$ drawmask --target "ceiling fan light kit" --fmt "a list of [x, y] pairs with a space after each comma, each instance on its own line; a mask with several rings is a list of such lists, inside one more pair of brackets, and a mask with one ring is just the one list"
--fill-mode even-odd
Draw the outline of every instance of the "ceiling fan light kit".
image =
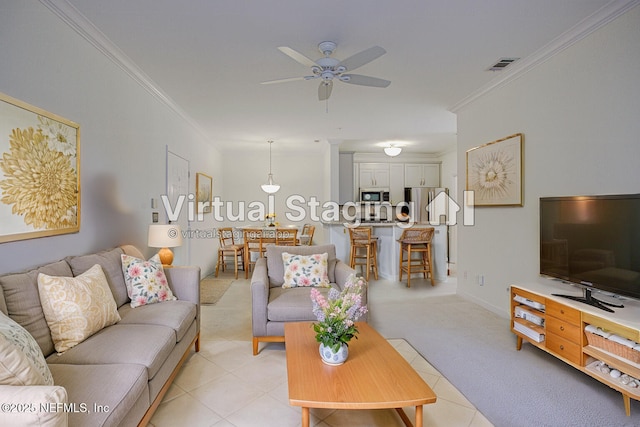
[[271, 159], [271, 146], [273, 142], [272, 140], [269, 140], [269, 171], [267, 184], [261, 185], [261, 189], [266, 193], [271, 194], [276, 193], [280, 189], [280, 185], [273, 183], [273, 176], [271, 168], [272, 164]]
[[355, 74], [344, 74], [365, 65], [386, 53], [382, 47], [375, 46], [360, 52], [342, 61], [331, 56], [337, 47], [335, 42], [325, 41], [318, 44], [318, 49], [324, 56], [314, 61], [297, 51], [289, 47], [278, 47], [279, 50], [305, 67], [310, 67], [312, 75], [261, 82], [265, 84], [281, 83], [300, 80], [321, 79], [318, 91], [318, 97], [319, 101], [327, 100], [331, 95], [334, 79], [346, 83], [364, 86], [385, 88], [389, 86], [390, 81], [374, 77]]

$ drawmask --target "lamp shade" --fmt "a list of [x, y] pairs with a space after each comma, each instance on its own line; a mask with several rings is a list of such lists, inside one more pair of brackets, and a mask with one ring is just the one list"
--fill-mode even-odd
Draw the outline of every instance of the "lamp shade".
[[148, 236], [148, 247], [164, 248], [177, 247], [183, 244], [182, 232], [178, 224], [153, 224], [149, 225]]
[[268, 183], [266, 184], [261, 185], [262, 190], [267, 193], [270, 194], [276, 193], [280, 188], [280, 185], [274, 183], [273, 180], [272, 174], [269, 174], [268, 179]]
[[391, 145], [393, 146], [385, 147], [384, 150], [385, 154], [391, 157], [393, 157], [397, 156], [401, 153], [402, 149], [403, 148], [395, 146]]

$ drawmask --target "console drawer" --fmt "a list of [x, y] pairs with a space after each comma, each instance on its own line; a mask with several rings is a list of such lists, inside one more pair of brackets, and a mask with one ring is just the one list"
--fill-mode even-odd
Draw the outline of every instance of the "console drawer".
[[581, 344], [581, 337], [582, 331], [580, 327], [576, 325], [567, 322], [567, 321], [555, 318], [556, 317], [547, 316], [545, 323], [545, 328], [547, 333], [551, 333], [577, 344]]
[[575, 364], [580, 365], [581, 361], [581, 346], [552, 333], [548, 333], [546, 336], [546, 348], [561, 357]]
[[581, 320], [581, 315], [579, 310], [575, 309], [559, 303], [550, 299], [546, 299], [546, 314], [566, 321], [579, 327]]

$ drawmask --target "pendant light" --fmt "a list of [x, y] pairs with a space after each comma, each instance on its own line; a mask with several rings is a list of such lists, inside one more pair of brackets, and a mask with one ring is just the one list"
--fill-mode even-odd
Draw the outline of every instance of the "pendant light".
[[280, 188], [280, 185], [274, 183], [273, 180], [273, 175], [271, 169], [271, 146], [273, 142], [274, 141], [270, 140], [268, 141], [269, 145], [269, 169], [268, 180], [267, 184], [265, 184], [261, 185], [262, 190], [267, 193], [270, 194], [276, 193]]

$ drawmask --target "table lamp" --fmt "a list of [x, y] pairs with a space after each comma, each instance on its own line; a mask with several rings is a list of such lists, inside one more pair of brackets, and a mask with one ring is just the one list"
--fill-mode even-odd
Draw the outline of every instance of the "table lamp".
[[172, 264], [174, 256], [172, 251], [169, 248], [181, 246], [183, 242], [181, 230], [178, 224], [154, 224], [149, 225], [148, 236], [148, 247], [162, 248], [157, 252], [163, 265], [168, 266]]

